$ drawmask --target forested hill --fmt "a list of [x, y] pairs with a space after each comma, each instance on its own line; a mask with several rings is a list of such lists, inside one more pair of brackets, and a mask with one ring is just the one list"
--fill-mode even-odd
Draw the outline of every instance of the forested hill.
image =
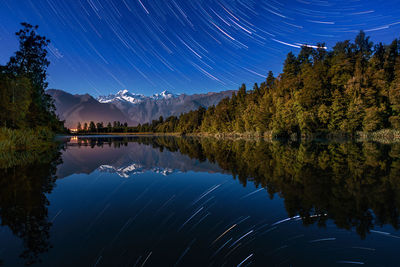
[[358, 131], [370, 132], [385, 128], [400, 129], [400, 44], [398, 38], [388, 45], [380, 43], [374, 45], [362, 30], [352, 42], [348, 40], [336, 44], [332, 50], [326, 50], [323, 43], [316, 48], [303, 46], [297, 56], [292, 53], [288, 54], [283, 65], [283, 73], [276, 77], [270, 71], [266, 80], [259, 85], [255, 84], [252, 90], [247, 90], [244, 84], [240, 87], [239, 91], [230, 98], [223, 99], [220, 103], [207, 109], [202, 108], [183, 114], [179, 118], [174, 116], [136, 127], [133, 131], [180, 132], [185, 133], [201, 132], [210, 133], [254, 132], [261, 133], [269, 132], [275, 135], [305, 135], [317, 132], [335, 132], [354, 133]]

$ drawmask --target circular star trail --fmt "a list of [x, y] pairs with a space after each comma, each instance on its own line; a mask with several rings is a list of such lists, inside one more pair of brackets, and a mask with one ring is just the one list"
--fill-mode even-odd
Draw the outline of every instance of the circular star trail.
[[400, 27], [400, 1], [367, 0], [363, 1], [340, 0], [336, 1], [307, 0], [287, 1], [240, 0], [235, 1], [223, 0], [208, 1], [204, 0], [68, 0], [0, 0], [0, 63], [4, 64], [17, 48], [17, 42], [14, 33], [23, 21], [39, 25], [39, 33], [51, 39], [49, 77], [50, 87], [65, 90], [72, 93], [108, 94], [125, 88], [135, 92], [149, 95], [162, 90], [170, 90], [176, 93], [193, 93], [234, 89], [244, 82], [249, 85], [264, 80], [269, 70], [279, 73], [286, 54], [290, 51], [298, 52], [301, 45], [314, 45], [324, 42], [329, 50], [337, 41], [354, 38], [359, 30], [364, 30], [376, 42], [388, 42], [397, 37]]

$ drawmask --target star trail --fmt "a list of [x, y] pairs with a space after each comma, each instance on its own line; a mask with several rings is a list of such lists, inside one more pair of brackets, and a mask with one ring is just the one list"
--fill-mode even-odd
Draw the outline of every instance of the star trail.
[[195, 93], [235, 89], [244, 82], [250, 86], [255, 82], [263, 81], [269, 70], [279, 73], [286, 54], [290, 51], [297, 53], [302, 45], [314, 46], [323, 42], [329, 50], [337, 41], [354, 38], [359, 30], [364, 30], [374, 42], [387, 42], [399, 37], [400, 23], [400, 1], [367, 0], [363, 1], [349, 0], [330, 1], [316, 0], [279, 1], [271, 0], [190, 0], [63, 0], [0, 0], [0, 64], [4, 64], [17, 48], [17, 41], [14, 35], [23, 21], [39, 25], [39, 33], [46, 36], [52, 41], [49, 47], [51, 65], [49, 69], [49, 87], [60, 89], [73, 93], [108, 94], [123, 89], [148, 95], [164, 90], [169, 90], [178, 93]]

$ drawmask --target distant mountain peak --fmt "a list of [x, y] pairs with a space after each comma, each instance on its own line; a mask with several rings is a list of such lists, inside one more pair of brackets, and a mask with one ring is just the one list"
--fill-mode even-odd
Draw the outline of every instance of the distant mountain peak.
[[118, 91], [116, 94], [110, 94], [107, 96], [100, 96], [96, 99], [101, 103], [108, 103], [117, 101], [122, 102], [127, 102], [133, 104], [138, 104], [146, 100], [154, 100], [169, 99], [177, 97], [178, 95], [172, 93], [166, 90], [160, 93], [155, 94], [151, 96], [146, 96], [142, 94], [138, 94], [130, 92], [126, 89]]
[[166, 90], [162, 91], [161, 93], [155, 94], [150, 98], [152, 98], [156, 100], [163, 99], [168, 99], [177, 97], [179, 95], [170, 92]]
[[56, 113], [62, 119], [66, 121], [66, 127], [71, 128], [75, 128], [78, 122], [82, 123], [91, 121], [104, 123], [116, 121], [125, 122], [132, 126], [145, 123], [157, 119], [161, 116], [165, 118], [172, 116], [178, 116], [183, 113], [198, 109], [200, 106], [207, 107], [218, 104], [221, 99], [232, 96], [233, 91], [224, 91], [216, 93], [197, 94], [189, 95], [182, 94], [182, 95], [175, 94], [165, 90], [160, 93], [149, 96], [133, 93], [126, 89], [118, 91], [114, 94], [106, 96], [101, 96], [96, 99], [87, 94], [85, 95], [75, 95], [59, 90], [52, 90], [50, 89], [46, 91], [55, 99]]

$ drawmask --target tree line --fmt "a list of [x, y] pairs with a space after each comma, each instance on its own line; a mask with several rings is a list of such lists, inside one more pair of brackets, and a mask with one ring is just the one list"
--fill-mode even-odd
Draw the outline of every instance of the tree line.
[[137, 133], [156, 132], [156, 126], [163, 123], [165, 121], [161, 115], [158, 120], [154, 120], [150, 123], [146, 123], [135, 126], [128, 126], [127, 122], [114, 121], [113, 123], [109, 122], [106, 124], [103, 122], [98, 122], [90, 121], [89, 123], [85, 122], [84, 123], [78, 122], [76, 128], [77, 132], [82, 134], [89, 133]]
[[362, 30], [352, 42], [348, 40], [336, 43], [332, 50], [326, 50], [324, 44], [318, 44], [317, 48], [303, 46], [297, 56], [291, 52], [287, 56], [283, 65], [283, 72], [276, 78], [270, 70], [265, 81], [260, 84], [254, 84], [252, 90], [247, 90], [245, 83], [231, 97], [221, 100], [216, 106], [212, 106], [207, 109], [203, 107], [177, 116], [172, 116], [165, 119], [154, 120], [150, 123], [131, 127], [131, 132], [150, 131], [156, 132], [205, 133], [241, 133], [250, 132], [263, 134], [268, 132], [276, 136], [300, 136], [320, 132], [332, 132], [353, 134], [359, 131], [370, 132], [386, 128], [400, 130], [400, 44], [397, 38], [388, 45], [380, 43], [374, 45]]
[[94, 121], [90, 121], [89, 123], [85, 122], [85, 123], [78, 122], [77, 127], [76, 129], [78, 133], [101, 133], [122, 132], [128, 132], [128, 126], [127, 122], [123, 123], [119, 121], [114, 121], [113, 124], [109, 121], [107, 125], [104, 124], [104, 122], [99, 122], [95, 123]]

